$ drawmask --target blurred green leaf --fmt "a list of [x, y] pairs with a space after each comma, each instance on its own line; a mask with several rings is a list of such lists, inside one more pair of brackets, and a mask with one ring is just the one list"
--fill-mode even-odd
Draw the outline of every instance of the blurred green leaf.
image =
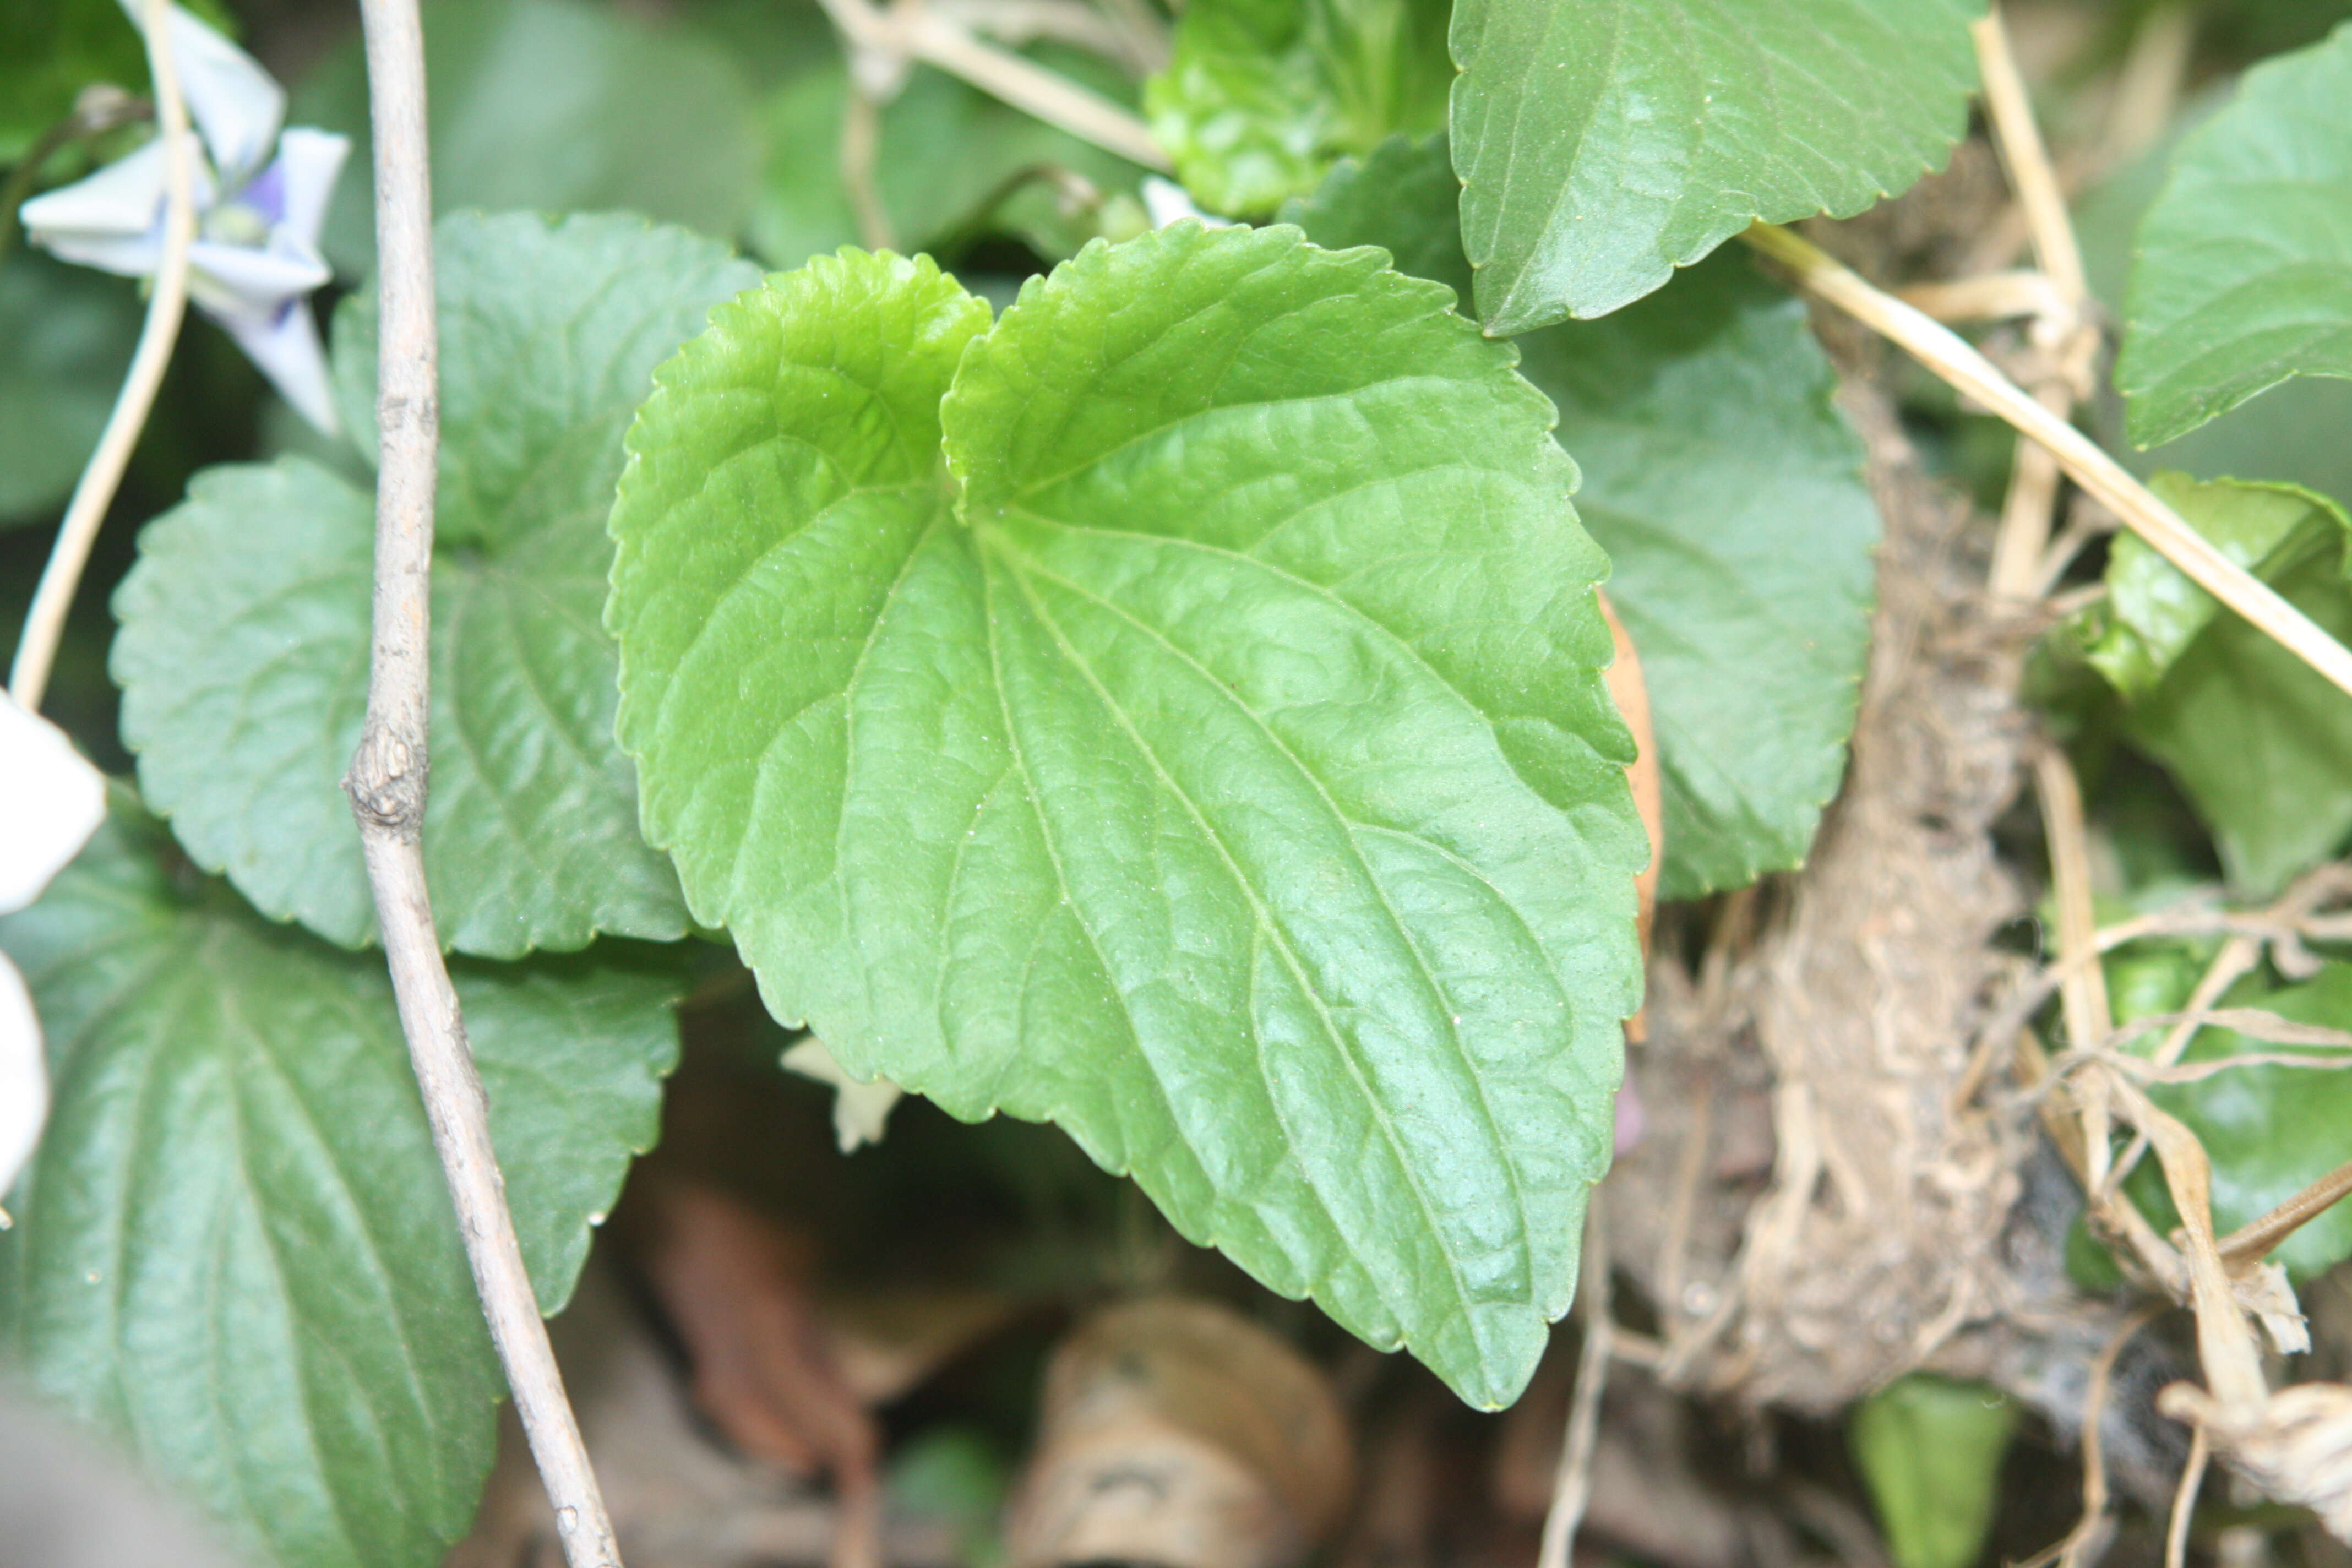
[[1406, 1344], [1476, 1405], [1516, 1398], [1571, 1294], [1582, 1205], [1610, 1154], [1622, 1018], [1639, 993], [1632, 878], [1646, 853], [1623, 777], [1631, 746], [1600, 677], [1612, 645], [1590, 591], [1604, 563], [1577, 524], [1546, 404], [1431, 285], [1270, 230], [1183, 223], [1082, 256], [1028, 285], [1000, 321], [928, 262], [851, 252], [770, 280], [665, 366], [637, 423], [612, 527], [619, 545], [609, 617], [623, 645], [622, 740], [639, 762], [647, 835], [672, 851], [698, 919], [730, 929], [780, 1019], [806, 1022], [853, 1074], [884, 1074], [969, 1121], [997, 1111], [1059, 1123], [1107, 1169], [1131, 1173], [1181, 1231], [1380, 1345]]
[[[674, 873], [639, 837], [632, 771], [612, 740], [615, 654], [600, 624], [611, 548], [602, 525], [624, 458], [621, 437], [656, 364], [700, 327], [708, 306], [757, 282], [758, 272], [710, 240], [629, 217], [457, 215], [436, 226], [436, 267], [441, 305], [441, 459], [434, 590], [433, 782], [424, 842], [442, 938], [458, 951], [499, 957], [584, 945], [595, 932], [671, 939], [687, 929]], [[114, 673], [124, 689], [123, 737], [139, 755], [142, 784], [200, 865], [225, 872], [260, 910], [348, 945], [371, 940], [375, 915], [341, 779], [360, 735], [369, 653], [373, 505], [366, 490], [306, 459], [288, 458], [270, 467], [217, 467], [194, 480], [187, 500], [142, 532], [140, 563], [118, 592]], [[373, 423], [373, 298], [348, 300], [338, 320], [334, 360], [347, 419]]]
[[[2352, 1158], [2352, 1070], [2262, 1066], [2233, 1068], [2199, 1081], [2151, 1089], [2151, 1097], [2196, 1132], [2210, 1158], [2212, 1214], [2216, 1228], [2225, 1234], [2258, 1217]], [[2313, 980], [2273, 990], [2253, 976], [2231, 990], [2223, 1004], [2266, 1009], [2292, 1021], [2352, 1030], [2352, 964], [2327, 963]], [[2298, 1279], [2314, 1279], [2352, 1256], [2352, 1205], [2340, 1204], [2301, 1227], [2270, 1256]], [[2182, 1058], [2190, 1064], [2281, 1049], [2323, 1058], [2347, 1055], [2321, 1046], [2277, 1047], [2223, 1028], [2200, 1029]], [[2161, 1230], [2179, 1223], [2157, 1163], [2151, 1155], [2133, 1178], [2134, 1194]], [[2146, 1050], [2160, 1037], [2150, 1035], [2138, 1043]]]
[[2248, 71], [2233, 101], [2184, 139], [2172, 175], [2141, 225], [2116, 382], [2129, 405], [2128, 429], [2136, 445], [2172, 440], [2291, 375], [2352, 377], [2352, 138], [2343, 134], [2341, 107], [2352, 90], [2352, 25], [2323, 43]]
[[[82, 89], [102, 81], [141, 95], [150, 90], [147, 66], [141, 37], [117, 0], [0, 0], [0, 167], [18, 161], [47, 131], [67, 117]], [[237, 34], [232, 18], [216, 0], [178, 0], [185, 7], [232, 38]]]
[[1153, 132], [1193, 196], [1210, 210], [1239, 216], [1269, 214], [1286, 197], [1306, 195], [1341, 155], [1369, 153], [1392, 133], [1421, 134], [1443, 129], [1454, 69], [1445, 47], [1447, 0], [1192, 0], [1180, 16], [1170, 65], [1147, 84], [1145, 99]]
[[[1090, 215], [1045, 174], [1066, 172], [1107, 195], [1133, 190], [1142, 172], [1136, 166], [1022, 112], [945, 73], [918, 65], [900, 93], [882, 110], [876, 163], [877, 187], [898, 248], [911, 255], [985, 232], [1015, 235], [1049, 261], [1071, 255], [1096, 233]], [[846, 75], [837, 58], [778, 89], [764, 109], [769, 149], [759, 195], [747, 219], [750, 247], [773, 266], [788, 268], [863, 239], [841, 177], [838, 146]], [[1037, 55], [1055, 70], [1115, 100], [1123, 95], [1121, 80], [1108, 66], [1073, 51], [1045, 49]], [[1015, 183], [1026, 172], [1042, 177]]]
[[1453, 96], [1451, 127], [1467, 253], [1477, 267], [1478, 311], [1493, 332], [1511, 334], [1569, 318], [1601, 316], [1651, 291], [1759, 218], [1779, 223], [1821, 212], [1847, 216], [1911, 185], [1964, 133], [1976, 70], [1967, 26], [1982, 0], [1817, 0], [1806, 5], [1723, 5], [1715, 0], [1459, 0], [1451, 41], [1465, 73]]
[[[127, 1445], [148, 1470], [225, 1523], [253, 1563], [293, 1568], [432, 1568], [471, 1522], [492, 1458], [499, 1377], [412, 1076], [384, 965], [259, 920], [224, 887], [193, 876], [152, 824], [118, 816], [34, 908], [0, 921], [0, 943], [25, 973], [47, 1033], [56, 1098], [44, 1142], [9, 1203], [16, 1226], [0, 1237], [0, 1340], [16, 1376]], [[669, 974], [606, 955], [518, 966], [453, 965], [524, 1256], [544, 1310], [561, 1307], [633, 1154], [655, 1140], [660, 1081], [677, 1057]]]
[[[1801, 864], [1843, 773], [1867, 645], [1879, 521], [1861, 475], [1862, 446], [1831, 403], [1834, 374], [1806, 327], [1803, 306], [1762, 279], [1743, 258], [1727, 257], [1694, 269], [1657, 297], [1599, 322], [1561, 324], [1521, 336], [1522, 371], [1560, 411], [1557, 437], [1580, 463], [1579, 512], [1614, 563], [1608, 589], [1643, 658], [1660, 756], [1666, 807], [1662, 896], [1690, 899]], [[1358, 165], [1343, 162], [1309, 201], [1290, 203], [1284, 213], [1324, 246], [1379, 243], [1458, 289], [1467, 281], [1443, 138], [1416, 146], [1392, 141]]]
[[137, 340], [142, 312], [135, 287], [127, 280], [66, 265], [19, 248], [0, 268], [0, 526], [34, 519], [65, 501], [100, 438]]
[[[433, 192], [437, 210], [633, 211], [732, 241], [755, 194], [761, 147], [752, 99], [740, 70], [719, 44], [690, 28], [650, 24], [618, 7], [579, 0], [429, 0], [424, 6]], [[330, 211], [324, 247], [340, 268], [356, 277], [373, 267], [373, 237], [364, 65], [354, 36], [299, 85], [289, 118], [352, 136], [353, 153]]]
[[[2219, 613], [2203, 594], [2131, 537], [2117, 540], [2108, 571], [2116, 603], [2086, 621], [2100, 668], [2136, 694], [2125, 715], [2126, 735], [2170, 772], [2212, 833], [2231, 885], [2246, 897], [2267, 894], [2340, 846], [2352, 828], [2352, 700], [2269, 637], [2233, 614]], [[2198, 482], [2159, 475], [2157, 484], [2188, 521], [2252, 566], [2284, 596], [2337, 638], [2352, 637], [2352, 589], [2347, 589], [2345, 515], [2332, 501], [2287, 486]]]
[[[2107, 597], [2086, 613], [2087, 658], [2126, 696], [2140, 696], [2156, 686], [2184, 648], [2222, 612], [2220, 603], [2134, 533], [2125, 532], [2113, 541], [2105, 574]], [[2352, 519], [2326, 497], [2291, 484], [2226, 480], [2206, 484], [2168, 470], [2153, 476], [2151, 489], [2234, 563], [2270, 582], [2316, 554], [2340, 555], [2352, 531]]]
[[1969, 1568], [1979, 1560], [1996, 1513], [2000, 1471], [2016, 1424], [2015, 1409], [1999, 1391], [1981, 1384], [1953, 1382], [1927, 1374], [1912, 1374], [1885, 1386], [1857, 1405], [1850, 1420], [1849, 1441], [1874, 1502], [1895, 1568]]

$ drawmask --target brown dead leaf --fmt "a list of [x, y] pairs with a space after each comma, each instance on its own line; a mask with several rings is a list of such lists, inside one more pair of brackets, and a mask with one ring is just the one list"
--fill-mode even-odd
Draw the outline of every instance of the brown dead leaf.
[[1282, 1568], [1299, 1561], [1335, 1528], [1349, 1494], [1354, 1464], [1349, 1432], [1326, 1377], [1283, 1342], [1223, 1305], [1161, 1298], [1113, 1307], [1081, 1325], [1057, 1350], [1046, 1374], [1039, 1441], [1010, 1508], [1005, 1542], [1013, 1568], [1052, 1568], [1109, 1562], [1168, 1568]]
[[642, 1262], [656, 1297], [682, 1340], [692, 1366], [691, 1389], [696, 1405], [745, 1453], [793, 1474], [824, 1473], [831, 1478], [841, 1502], [841, 1525], [831, 1557], [835, 1568], [879, 1568], [879, 1429], [842, 1372], [810, 1295], [811, 1248], [803, 1239], [715, 1187], [673, 1180], [647, 1186], [642, 1232]]
[[[1647, 868], [1637, 878], [1639, 936], [1645, 959], [1648, 953], [1664, 848], [1662, 778], [1646, 684], [1637, 649], [1605, 593], [1596, 590], [1596, 598], [1612, 632], [1616, 654], [1605, 678], [1609, 692], [1635, 739], [1639, 755], [1627, 772], [1633, 800], [1649, 841], [1651, 855]], [[1629, 1034], [1637, 1041], [1643, 1037], [1639, 1015], [1629, 1025]]]

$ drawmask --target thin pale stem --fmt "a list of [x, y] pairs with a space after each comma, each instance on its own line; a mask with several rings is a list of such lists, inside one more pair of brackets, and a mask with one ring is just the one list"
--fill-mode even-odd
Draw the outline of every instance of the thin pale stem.
[[362, 0], [373, 138], [379, 281], [379, 466], [373, 645], [365, 729], [344, 785], [352, 801], [404, 1036], [484, 1312], [557, 1521], [559, 1541], [571, 1568], [620, 1568], [612, 1531], [521, 1254], [489, 1136], [487, 1106], [431, 913], [420, 847], [427, 781], [429, 595], [437, 447], [437, 354], [422, 36], [416, 0]]
[[2352, 653], [2267, 585], [2233, 563], [2081, 432], [2046, 409], [1958, 335], [1864, 280], [1799, 236], [1775, 226], [1757, 225], [1743, 237], [1751, 246], [1789, 268], [1802, 286], [1895, 342], [1937, 375], [2053, 452], [2064, 471], [2187, 576], [2306, 662], [2341, 689], [2352, 695]]
[[1601, 1401], [1612, 1352], [1613, 1324], [1610, 1286], [1611, 1268], [1601, 1204], [1595, 1192], [1588, 1213], [1581, 1282], [1583, 1341], [1553, 1494], [1540, 1542], [1537, 1568], [1569, 1568], [1575, 1539], [1589, 1502]]
[[2038, 264], [2063, 300], [2078, 303], [2087, 292], [2084, 268], [2062, 189], [2032, 112], [2030, 97], [2010, 46], [1999, 5], [1970, 26], [1979, 64], [1983, 100], [2005, 170], [2024, 217]]
[[9, 676], [10, 695], [26, 710], [37, 710], [44, 696], [68, 616], [91, 550], [157, 396], [186, 310], [190, 252], [195, 236], [194, 176], [188, 116], [168, 40], [168, 0], [142, 0], [142, 21], [154, 88], [159, 127], [166, 150], [166, 195], [162, 252], [144, 321], [128, 372], [95, 450], [75, 488], [26, 618]]
[[2352, 1162], [2347, 1163], [2221, 1240], [2218, 1247], [2224, 1265], [2234, 1269], [2260, 1261], [2303, 1226], [2352, 1194]]

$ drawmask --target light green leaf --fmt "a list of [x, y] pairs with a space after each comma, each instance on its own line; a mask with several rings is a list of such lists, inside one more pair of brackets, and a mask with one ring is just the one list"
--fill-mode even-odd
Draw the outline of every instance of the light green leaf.
[[64, 501], [95, 447], [132, 353], [141, 321], [133, 285], [18, 248], [0, 269], [0, 525], [27, 519]]
[[[2105, 576], [2108, 596], [2086, 615], [2087, 659], [2126, 696], [2139, 696], [2155, 687], [2179, 655], [2221, 610], [2217, 601], [2135, 534], [2125, 532], [2113, 542]], [[2174, 471], [2154, 475], [2149, 487], [2234, 563], [2271, 581], [2323, 550], [2340, 552], [2352, 524], [2336, 502], [2295, 485], [2225, 480], [2205, 484]]]
[[[646, 23], [629, 8], [574, 0], [432, 0], [423, 7], [434, 197], [438, 211], [527, 209], [544, 212], [631, 210], [731, 240], [754, 195], [761, 151], [752, 99], [739, 68], [722, 49], [687, 27]], [[355, 147], [329, 213], [326, 252], [347, 274], [367, 273], [374, 258], [365, 68], [355, 34], [299, 87], [290, 119], [349, 134]]]
[[2176, 438], [2289, 376], [2308, 374], [2352, 379], [2352, 138], [2344, 132], [2342, 106], [2352, 89], [2352, 25], [2323, 43], [2258, 67], [2245, 76], [2236, 100], [2185, 140], [2172, 177], [2141, 225], [2129, 292], [2128, 323], [2115, 378], [2127, 400], [2130, 438], [2143, 447]]
[[[631, 768], [612, 740], [615, 654], [599, 622], [611, 546], [600, 525], [623, 460], [622, 434], [656, 364], [701, 326], [708, 305], [757, 281], [757, 272], [710, 241], [628, 218], [457, 216], [436, 231], [441, 321], [441, 458], [435, 580], [431, 779], [424, 851], [443, 938], [458, 951], [497, 957], [583, 946], [597, 932], [667, 940], [687, 929], [673, 871], [638, 836]], [[185, 502], [142, 532], [140, 562], [118, 593], [114, 674], [124, 690], [122, 728], [150, 800], [203, 868], [224, 871], [260, 910], [350, 946], [371, 940], [374, 912], [348, 805], [340, 788], [364, 713], [373, 527], [370, 495], [312, 462], [289, 457], [268, 468], [232, 466], [199, 474]], [[366, 294], [348, 301], [337, 322], [336, 363], [347, 419], [372, 429], [373, 304]]]
[[[2211, 1159], [2213, 1223], [2224, 1234], [2259, 1217], [2352, 1157], [2352, 1069], [2265, 1067], [2237, 1068], [2192, 1083], [2151, 1089], [2152, 1097], [2195, 1131]], [[2328, 963], [2309, 982], [2273, 990], [2250, 980], [2224, 997], [2228, 1005], [2263, 1008], [2294, 1022], [2352, 1030], [2352, 964]], [[2270, 1255], [2297, 1279], [2314, 1279], [2352, 1256], [2352, 1204], [2340, 1204], [2304, 1226]], [[2342, 1054], [2312, 1045], [2283, 1047], [2210, 1026], [2199, 1032], [2182, 1058], [2192, 1063], [2281, 1049], [2323, 1058]], [[2153, 1158], [2133, 1184], [2144, 1208], [2168, 1227], [2176, 1217]]]
[[1999, 1391], [1983, 1384], [1953, 1382], [1927, 1374], [1912, 1374], [1885, 1386], [1856, 1406], [1849, 1426], [1852, 1449], [1870, 1491], [1895, 1568], [1969, 1568], [1979, 1561], [1999, 1502], [1999, 1478], [2016, 1423], [2016, 1409]]
[[[1696, 268], [1661, 295], [1599, 322], [1561, 324], [1521, 337], [1522, 373], [1559, 405], [1560, 442], [1577, 456], [1583, 476], [1579, 511], [1614, 563], [1608, 590], [1642, 657], [1660, 756], [1665, 810], [1662, 897], [1693, 898], [1803, 863], [1824, 805], [1840, 786], [1867, 647], [1878, 518], [1861, 475], [1862, 446], [1832, 405], [1833, 373], [1806, 327], [1803, 307], [1759, 278], [1742, 258], [1727, 257]], [[1321, 245], [1379, 243], [1458, 287], [1466, 275], [1442, 139], [1413, 148], [1391, 142], [1357, 167], [1342, 163], [1311, 201], [1286, 209]]]
[[[911, 250], [927, 250], [994, 232], [1016, 235], [1047, 258], [1069, 255], [1092, 236], [1084, 216], [1065, 214], [1058, 188], [1046, 178], [1018, 179], [1052, 169], [1073, 174], [1105, 195], [1133, 190], [1142, 171], [1120, 157], [1100, 150], [937, 70], [919, 66], [880, 116], [875, 184], [897, 240]], [[750, 246], [769, 262], [788, 268], [858, 239], [858, 225], [840, 176], [838, 150], [845, 73], [837, 61], [801, 75], [776, 91], [767, 109], [770, 150], [760, 194], [746, 227]], [[1066, 51], [1039, 51], [1050, 68], [1115, 100], [1120, 94], [1118, 74], [1091, 58]]]
[[[126, 1443], [148, 1470], [223, 1521], [254, 1563], [299, 1568], [431, 1568], [469, 1525], [491, 1459], [499, 1379], [416, 1091], [383, 964], [259, 921], [222, 886], [193, 875], [152, 825], [119, 816], [32, 910], [0, 922], [0, 943], [26, 973], [47, 1034], [56, 1099], [44, 1142], [8, 1205], [18, 1224], [0, 1239], [0, 1338], [15, 1372], [37, 1390]], [[457, 965], [453, 973], [492, 1109], [492, 1130], [528, 1264], [544, 1309], [562, 1304], [585, 1255], [591, 1224], [614, 1201], [630, 1157], [656, 1137], [659, 1081], [677, 1056], [671, 976], [635, 963], [580, 958], [514, 966]]]
[[1209, 210], [1244, 216], [1270, 213], [1286, 197], [1307, 194], [1342, 154], [1369, 153], [1392, 132], [1421, 133], [1442, 129], [1454, 72], [1444, 45], [1449, 9], [1445, 0], [1195, 0], [1181, 12], [1170, 66], [1147, 84], [1145, 100], [1154, 136], [1169, 153], [1186, 187]]
[[1975, 70], [1967, 26], [1982, 0], [1823, 0], [1801, 6], [1723, 0], [1459, 0], [1451, 47], [1465, 73], [1452, 103], [1452, 145], [1464, 181], [1463, 230], [1487, 330], [1504, 335], [1573, 317], [1601, 316], [1654, 289], [1757, 219], [1780, 223], [1821, 212], [1849, 216], [1937, 167], [1965, 130]]
[[1567, 502], [1574, 469], [1548, 437], [1549, 409], [1432, 286], [1385, 271], [1375, 252], [1320, 252], [1290, 230], [1185, 225], [1085, 253], [1025, 289], [1001, 322], [922, 259], [826, 258], [730, 306], [656, 379], [613, 516], [624, 744], [639, 759], [647, 834], [673, 852], [698, 919], [730, 928], [780, 1019], [808, 1022], [852, 1073], [882, 1073], [969, 1120], [996, 1111], [1061, 1123], [1107, 1169], [1132, 1173], [1182, 1231], [1379, 1344], [1406, 1343], [1475, 1405], [1514, 1398], [1570, 1296], [1584, 1196], [1609, 1160], [1622, 1018], [1639, 995], [1631, 878], [1645, 854], [1622, 774], [1631, 745], [1599, 679], [1610, 642], [1590, 592], [1604, 563]]
[[[2219, 613], [2209, 598], [2133, 539], [2118, 539], [2108, 570], [2114, 605], [2086, 619], [2094, 660], [2133, 699], [2125, 717], [2126, 734], [2169, 770], [2212, 833], [2231, 885], [2244, 896], [2265, 895], [2334, 850], [2352, 833], [2352, 701], [2293, 654], [2233, 614]], [[2221, 481], [2207, 486], [2170, 474], [2154, 481], [2184, 516], [2334, 636], [2352, 637], [2352, 589], [2346, 582], [2346, 524], [2336, 503], [2294, 487]]]

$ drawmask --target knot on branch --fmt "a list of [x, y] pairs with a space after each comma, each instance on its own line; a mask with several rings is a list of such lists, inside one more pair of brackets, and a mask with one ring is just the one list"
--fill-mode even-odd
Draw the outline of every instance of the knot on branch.
[[379, 395], [377, 409], [380, 442], [394, 431], [415, 431], [424, 437], [437, 438], [438, 424], [437, 397], [431, 395], [413, 395], [403, 393], [390, 392]]
[[426, 759], [423, 743], [413, 744], [380, 721], [370, 719], [342, 786], [362, 825], [383, 827], [413, 838], [420, 832], [425, 799]]

